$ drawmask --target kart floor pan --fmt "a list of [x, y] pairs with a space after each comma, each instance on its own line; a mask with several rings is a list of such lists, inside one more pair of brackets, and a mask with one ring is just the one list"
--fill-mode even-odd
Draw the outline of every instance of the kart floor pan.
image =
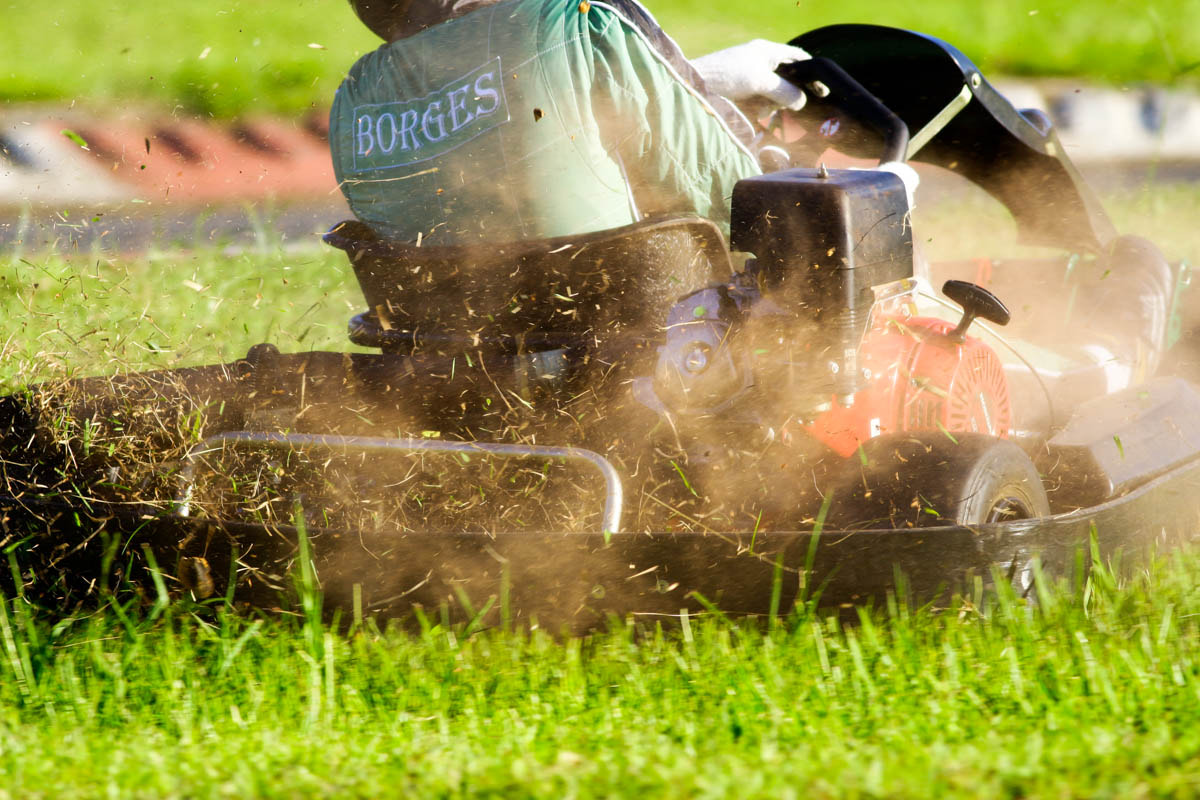
[[[1200, 462], [1190, 463], [1125, 496], [1097, 507], [1035, 521], [967, 528], [944, 527], [902, 531], [886, 530], [712, 534], [584, 534], [542, 533], [365, 535], [357, 532], [311, 531], [316, 566], [331, 604], [349, 611], [357, 584], [363, 610], [403, 616], [414, 604], [430, 609], [445, 605], [469, 616], [464, 600], [477, 610], [493, 599], [493, 621], [499, 619], [501, 597], [513, 619], [537, 620], [545, 626], [589, 627], [612, 615], [665, 616], [704, 611], [707, 602], [732, 615], [767, 615], [819, 590], [822, 606], [882, 602], [898, 588], [923, 602], [947, 599], [952, 591], [970, 591], [976, 575], [989, 581], [993, 567], [1027, 590], [1032, 584], [1031, 560], [1036, 553], [1049, 575], [1063, 575], [1087, 562], [1092, 537], [1104, 558], [1122, 551], [1132, 556], [1193, 537], [1200, 526]], [[214, 576], [229, 560], [210, 557], [236, 542], [242, 549], [269, 533], [253, 526], [232, 526], [191, 537], [191, 551], [199, 555], [207, 545]], [[295, 530], [270, 531], [285, 553], [293, 546]]]
[[[610, 615], [652, 618], [704, 612], [710, 603], [729, 615], [768, 615], [818, 591], [822, 607], [885, 601], [889, 592], [905, 593], [918, 602], [946, 601], [954, 591], [972, 591], [976, 575], [987, 581], [994, 567], [1021, 589], [1032, 586], [1031, 558], [1038, 554], [1048, 575], [1064, 575], [1087, 564], [1093, 540], [1103, 558], [1122, 552], [1131, 557], [1194, 537], [1200, 525], [1200, 462], [1192, 462], [1121, 498], [1096, 507], [1040, 520], [975, 528], [945, 527], [903, 531], [884, 530], [713, 534], [468, 533], [416, 534], [315, 529], [307, 533], [328, 609], [393, 617], [407, 617], [415, 606], [448, 609], [452, 619], [467, 619], [486, 606], [483, 622], [494, 625], [504, 614], [514, 621], [583, 630], [602, 624]], [[151, 553], [169, 579], [177, 576], [190, 586], [186, 572], [197, 557], [204, 559], [216, 597], [226, 594], [229, 574], [237, 574], [234, 601], [270, 608], [280, 603], [280, 591], [294, 585], [288, 573], [298, 549], [295, 528], [210, 523], [172, 518], [141, 520], [113, 515], [99, 537], [75, 508], [40, 508], [38, 525], [52, 526], [59, 537], [90, 542], [58, 565], [74, 578], [67, 585], [58, 578], [38, 578], [37, 549], [17, 553], [31, 590], [81, 600], [78, 588], [102, 586], [108, 561], [136, 581], [146, 581], [146, 553]], [[31, 509], [0, 498], [8, 531]]]
[[[328, 608], [404, 617], [416, 606], [431, 610], [445, 607], [454, 618], [469, 618], [486, 607], [485, 624], [508, 618], [552, 628], [590, 629], [612, 615], [672, 616], [713, 606], [730, 615], [765, 615], [817, 593], [827, 607], [884, 600], [889, 592], [903, 591], [920, 601], [946, 600], [949, 592], [971, 590], [977, 576], [988, 582], [994, 567], [1024, 590], [1032, 584], [1031, 560], [1036, 554], [1051, 574], [1062, 574], [1086, 563], [1093, 537], [1102, 556], [1186, 540], [1200, 530], [1200, 460], [1191, 460], [1111, 502], [1045, 519], [974, 528], [950, 527], [896, 530], [700, 533], [406, 533], [309, 527], [307, 535]], [[136, 586], [151, 587], [147, 567], [157, 564], [175, 591], [202, 588], [201, 594], [224, 596], [234, 575], [233, 597], [240, 602], [273, 608], [292, 586], [299, 534], [294, 527], [185, 518], [125, 504], [22, 497], [11, 491], [0, 495], [0, 523], [5, 543], [16, 558], [26, 596], [58, 606], [87, 602], [96, 592], [127, 577]], [[88, 379], [71, 384], [96, 409], [115, 397], [159, 405], [184, 397], [233, 408], [263, 387], [243, 362], [110, 380]], [[350, 372], [382, 371], [381, 362], [369, 355], [312, 354], [278, 357], [272, 369], [275, 391], [296, 391], [295, 381], [309, 385], [310, 398], [321, 396], [320, 381], [343, 387]], [[6, 466], [29, 456], [27, 438], [8, 398], [9, 414], [2, 456]]]

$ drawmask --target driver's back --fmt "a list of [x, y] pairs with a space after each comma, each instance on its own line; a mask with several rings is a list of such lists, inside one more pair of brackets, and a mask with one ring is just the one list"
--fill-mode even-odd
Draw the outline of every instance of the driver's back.
[[337, 177], [355, 215], [385, 237], [400, 241], [457, 244], [544, 238], [625, 226], [649, 213], [692, 212], [726, 223], [728, 198], [737, 179], [758, 172], [756, 160], [723, 123], [703, 95], [681, 77], [679, 52], [669, 40], [652, 38], [644, 12], [635, 3], [590, 3], [577, 0], [511, 0], [479, 9], [384, 46], [358, 60], [336, 95], [331, 117], [330, 140]]

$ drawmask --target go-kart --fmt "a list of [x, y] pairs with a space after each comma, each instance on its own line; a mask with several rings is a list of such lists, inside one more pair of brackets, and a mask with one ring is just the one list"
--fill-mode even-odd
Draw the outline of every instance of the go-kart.
[[[690, 217], [650, 218], [616, 230], [479, 248], [423, 246], [382, 239], [361, 222], [340, 223], [324, 239], [349, 256], [368, 308], [350, 322], [350, 340], [377, 353], [285, 353], [262, 343], [236, 363], [39, 385], [0, 400], [4, 524], [28, 594], [73, 603], [108, 582], [158, 567], [197, 599], [221, 595], [274, 604], [298, 554], [313, 558], [329, 604], [392, 614], [418, 604], [478, 616], [496, 604], [519, 616], [587, 625], [611, 613], [671, 614], [715, 605], [730, 613], [772, 613], [819, 587], [826, 602], [846, 603], [905, 587], [922, 595], [999, 575], [1029, 589], [1034, 555], [1063, 566], [1090, 535], [1108, 548], [1192, 529], [1199, 513], [1200, 395], [1186, 380], [1152, 374], [1179, 325], [1177, 295], [1188, 274], [1145, 240], [1117, 234], [1039, 112], [1015, 110], [952, 46], [920, 34], [875, 26], [841, 25], [812, 31], [793, 41], [815, 57], [780, 69], [810, 94], [787, 165], [736, 185], [729, 239], [711, 221]], [[992, 282], [950, 279], [936, 293], [927, 277], [948, 265], [924, 264], [915, 242], [906, 185], [889, 171], [806, 166], [828, 149], [887, 162], [917, 161], [957, 173], [1003, 202], [1027, 242], [1056, 247], [1063, 255], [986, 264]], [[1099, 326], [1070, 320], [1064, 300], [1093, 306]]]

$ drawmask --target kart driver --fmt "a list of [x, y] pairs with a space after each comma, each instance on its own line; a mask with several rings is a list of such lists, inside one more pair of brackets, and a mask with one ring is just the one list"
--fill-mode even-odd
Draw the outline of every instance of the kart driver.
[[[728, 229], [730, 196], [737, 180], [760, 173], [759, 158], [769, 150], [734, 102], [800, 109], [806, 101], [803, 91], [774, 74], [780, 64], [810, 57], [800, 48], [759, 40], [689, 61], [637, 0], [349, 0], [358, 17], [386, 43], [357, 61], [337, 92], [331, 113], [330, 140], [335, 174], [354, 214], [381, 236], [405, 242], [456, 245], [554, 237], [619, 227], [656, 213], [696, 213]], [[1083, 283], [1093, 292], [1098, 330], [1083, 330], [1089, 359], [1103, 366], [1110, 392], [1152, 374], [1162, 352], [1173, 281], [1171, 270], [1153, 246], [1124, 236], [1096, 266], [1099, 276]], [[902, 178], [910, 197], [919, 178], [906, 164], [880, 165]], [[1111, 264], [1127, 264], [1109, 279]], [[918, 273], [928, 267], [918, 258]]]
[[727, 228], [732, 187], [740, 179], [760, 172], [754, 128], [731, 101], [756, 101], [799, 110], [805, 99], [803, 91], [774, 74], [780, 63], [809, 58], [800, 48], [759, 40], [689, 62], [643, 7], [631, 0], [349, 0], [361, 20], [387, 43], [356, 62], [337, 92], [331, 113], [330, 142], [336, 176], [354, 214], [381, 235], [410, 243], [461, 244], [551, 237], [618, 227], [658, 212], [697, 213]]

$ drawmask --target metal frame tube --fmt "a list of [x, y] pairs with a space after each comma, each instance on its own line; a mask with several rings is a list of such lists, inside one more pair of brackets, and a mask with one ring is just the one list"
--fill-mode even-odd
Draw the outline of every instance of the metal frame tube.
[[196, 458], [220, 445], [244, 445], [285, 449], [315, 447], [401, 454], [428, 452], [477, 453], [516, 458], [556, 458], [586, 463], [595, 468], [605, 480], [606, 496], [601, 529], [605, 534], [620, 532], [623, 503], [623, 487], [617, 470], [603, 455], [590, 450], [570, 446], [562, 447], [476, 442], [457, 442], [432, 439], [371, 437], [312, 434], [292, 434], [246, 431], [231, 431], [210, 436], [191, 449], [184, 459], [185, 464], [181, 472], [187, 486], [177, 501], [174, 514], [184, 517], [189, 516]]

